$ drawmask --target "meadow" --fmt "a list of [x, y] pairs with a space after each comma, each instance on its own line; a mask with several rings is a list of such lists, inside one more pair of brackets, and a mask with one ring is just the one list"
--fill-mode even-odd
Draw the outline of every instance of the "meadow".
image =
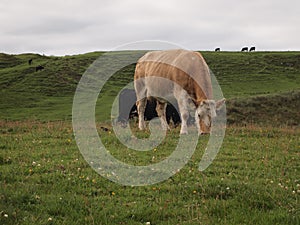
[[[0, 224], [161, 224], [300, 224], [300, 174], [299, 170], [300, 142], [299, 116], [300, 102], [300, 52], [260, 52], [250, 53], [224, 52], [202, 52], [205, 58], [218, 80], [227, 99], [228, 125], [223, 144], [215, 160], [205, 171], [199, 172], [198, 167], [209, 137], [201, 135], [194, 154], [187, 164], [173, 176], [160, 183], [140, 187], [125, 186], [112, 182], [96, 173], [84, 159], [76, 144], [72, 127], [72, 100], [77, 83], [89, 64], [103, 53], [97, 52], [80, 55], [60, 57], [29, 54], [15, 55], [0, 54], [0, 86], [1, 90], [0, 109]], [[179, 127], [175, 128], [168, 132], [164, 141], [156, 148], [147, 152], [139, 152], [127, 148], [117, 141], [111, 124], [109, 111], [111, 102], [122, 86], [132, 80], [134, 65], [128, 65], [110, 79], [100, 97], [102, 105], [97, 105], [96, 112], [98, 133], [106, 147], [115, 158], [134, 165], [146, 165], [161, 161], [173, 151], [179, 136]], [[142, 132], [137, 130], [136, 121], [131, 121], [131, 127], [138, 137], [147, 137], [150, 131]], [[34, 66], [42, 64], [46, 67], [43, 71], [35, 72]], [[29, 66], [27, 60], [33, 58], [34, 65]]]

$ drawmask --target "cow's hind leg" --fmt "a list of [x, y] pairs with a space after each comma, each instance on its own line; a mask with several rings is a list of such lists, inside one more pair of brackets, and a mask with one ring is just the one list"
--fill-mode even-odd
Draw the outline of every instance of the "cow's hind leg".
[[138, 112], [139, 122], [139, 128], [140, 130], [144, 130], [146, 127], [145, 121], [144, 118], [145, 110], [146, 108], [147, 98], [142, 98], [142, 99], [136, 102]]
[[162, 128], [165, 130], [170, 129], [167, 122], [166, 117], [166, 111], [167, 103], [165, 102], [161, 102], [157, 101], [156, 110], [161, 122]]

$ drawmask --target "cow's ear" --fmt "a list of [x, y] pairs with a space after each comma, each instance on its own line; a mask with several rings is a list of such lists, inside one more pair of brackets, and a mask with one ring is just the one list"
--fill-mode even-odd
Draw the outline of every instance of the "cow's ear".
[[222, 99], [217, 101], [216, 104], [216, 109], [219, 110], [224, 104], [226, 100], [225, 98]]

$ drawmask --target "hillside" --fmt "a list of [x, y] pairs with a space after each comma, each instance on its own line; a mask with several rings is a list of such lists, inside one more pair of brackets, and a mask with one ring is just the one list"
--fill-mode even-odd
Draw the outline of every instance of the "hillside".
[[[255, 117], [266, 118], [262, 120], [270, 122], [278, 115], [292, 116], [288, 122], [283, 122], [283, 124], [295, 125], [300, 122], [299, 113], [300, 67], [300, 52], [254, 52], [250, 53], [232, 52], [202, 52], [210, 68], [216, 76], [225, 96], [228, 100], [229, 122], [235, 123], [256, 121]], [[30, 54], [11, 55], [0, 53], [0, 87], [1, 91], [0, 106], [0, 119], [16, 120], [21, 119], [59, 120], [71, 118], [72, 99], [78, 82], [84, 72], [92, 62], [100, 56], [103, 52], [96, 52], [79, 55], [59, 57]], [[134, 65], [129, 65], [114, 75], [107, 84], [104, 95], [108, 106], [111, 98], [125, 85], [133, 79]], [[45, 68], [36, 72], [36, 66], [41, 65]], [[33, 59], [32, 64], [28, 64], [28, 59]], [[98, 118], [103, 119], [102, 114], [102, 110]]]
[[253, 123], [262, 125], [281, 126], [299, 126], [300, 120], [300, 90], [283, 93], [270, 95], [261, 95], [245, 99], [230, 99], [227, 103], [227, 122], [230, 124], [235, 124], [244, 125]]

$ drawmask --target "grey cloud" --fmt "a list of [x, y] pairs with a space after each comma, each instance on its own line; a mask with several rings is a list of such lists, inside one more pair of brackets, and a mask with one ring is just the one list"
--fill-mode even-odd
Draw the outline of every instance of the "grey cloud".
[[88, 21], [80, 21], [76, 19], [68, 19], [62, 18], [64, 19], [56, 18], [51, 18], [47, 20], [43, 19], [34, 23], [35, 24], [27, 24], [29, 25], [24, 24], [20, 27], [17, 27], [13, 30], [9, 32], [10, 34], [17, 35], [46, 35], [59, 34], [63, 35], [66, 33], [71, 33], [80, 32], [92, 24]]
[[83, 52], [99, 50], [107, 50], [122, 44], [139, 40], [155, 39], [174, 42], [192, 49], [203, 50], [212, 49], [217, 46], [227, 50], [237, 50], [244, 45], [256, 45], [262, 50], [300, 50], [300, 44], [298, 40], [300, 32], [298, 28], [300, 24], [300, 4], [298, 0], [283, 1], [275, 0], [255, 0], [251, 1], [229, 0], [225, 1], [217, 0], [208, 1], [200, 0], [166, 0], [162, 1], [152, 0], [141, 1], [137, 0], [109, 0], [102, 1], [94, 0], [86, 1], [82, 0], [70, 1], [46, 0], [42, 1], [36, 0], [17, 0], [11, 1], [3, 0], [0, 4], [0, 20], [6, 22], [0, 24], [0, 41], [1, 51], [18, 53], [24, 51], [42, 51], [47, 54], [73, 54]]

